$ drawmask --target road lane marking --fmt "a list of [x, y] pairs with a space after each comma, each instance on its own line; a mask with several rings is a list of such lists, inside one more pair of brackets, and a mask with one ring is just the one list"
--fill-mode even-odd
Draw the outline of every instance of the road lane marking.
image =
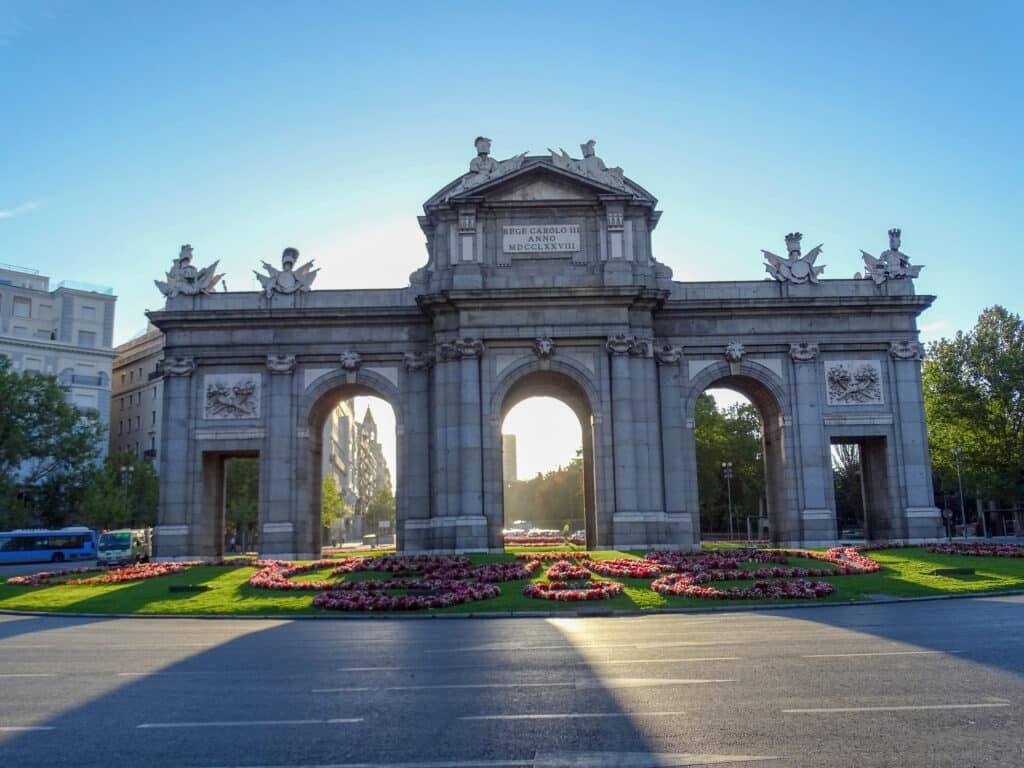
[[727, 755], [715, 754], [639, 752], [635, 753], [615, 752], [588, 753], [584, 752], [539, 752], [533, 757], [518, 759], [501, 759], [455, 760], [382, 763], [345, 763], [262, 766], [223, 766], [219, 768], [666, 768], [771, 761], [783, 759], [772, 755]]
[[[633, 664], [684, 663], [693, 663], [741, 660], [741, 657], [697, 657], [680, 658], [634, 659], [578, 661], [571, 662], [572, 666], [581, 666], [586, 667], [608, 665]], [[421, 671], [422, 667], [392, 666], [390, 667], [351, 667], [337, 668], [335, 672], [390, 672]], [[491, 669], [495, 665], [489, 664], [476, 664], [472, 665], [458, 665], [439, 667], [434, 668], [438, 671], [458, 671], [476, 669]], [[144, 673], [119, 673], [123, 674], [146, 674]]]
[[335, 718], [331, 719], [279, 720], [236, 721], [189, 722], [145, 723], [137, 725], [136, 729], [204, 728], [211, 727], [246, 727], [296, 725], [344, 724], [364, 722], [364, 718]]
[[935, 655], [958, 654], [964, 652], [959, 650], [941, 651], [929, 650], [931, 651], [897, 651], [842, 653], [805, 655], [801, 658], [813, 659], [818, 658], [838, 658], [861, 657], [890, 656], [917, 655]]
[[719, 641], [690, 641], [658, 642], [591, 644], [576, 645], [571, 643], [552, 645], [516, 646], [490, 644], [486, 645], [441, 648], [433, 649], [424, 649], [423, 653], [429, 654], [442, 653], [446, 654], [464, 652], [496, 652], [541, 651], [560, 650], [576, 652], [617, 648], [637, 649], [644, 648], [677, 647], [696, 647], [747, 644], [747, 641], [733, 640], [723, 640]]
[[819, 708], [783, 709], [782, 713], [793, 714], [820, 714], [843, 713], [863, 713], [876, 712], [950, 710], [985, 708], [1005, 708], [1012, 705], [1008, 702], [965, 703], [926, 705], [903, 705], [881, 706], [851, 707]]
[[492, 759], [413, 762], [383, 763], [348, 763], [285, 765], [248, 765], [222, 766], [214, 768], [535, 768], [536, 764], [533, 757], [514, 760], [496, 760]]
[[0, 726], [0, 732], [16, 732], [39, 731], [48, 731], [55, 730], [55, 726]]
[[690, 713], [678, 711], [666, 711], [664, 712], [642, 712], [566, 713], [549, 713], [541, 714], [537, 713], [517, 714], [463, 716], [456, 719], [463, 721], [542, 720], [561, 719], [612, 718], [655, 717], [682, 716]]
[[573, 688], [577, 690], [612, 688], [641, 687], [652, 687], [722, 683], [736, 683], [736, 679], [612, 678], [584, 678], [572, 681], [546, 682], [480, 683], [422, 684], [356, 688], [328, 688], [312, 689], [310, 693], [383, 692], [444, 690], [505, 689], [528, 688]]
[[51, 677], [56, 677], [56, 673], [0, 673], [0, 678], [28, 678]]

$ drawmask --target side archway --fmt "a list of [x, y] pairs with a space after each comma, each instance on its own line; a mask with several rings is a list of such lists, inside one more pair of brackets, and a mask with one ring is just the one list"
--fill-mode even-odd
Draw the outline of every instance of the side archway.
[[388, 404], [394, 415], [396, 434], [395, 466], [391, 468], [394, 481], [397, 547], [402, 548], [401, 538], [407, 509], [405, 485], [403, 475], [406, 465], [404, 453], [403, 430], [404, 417], [399, 389], [389, 380], [376, 372], [362, 370], [350, 372], [340, 370], [320, 377], [301, 397], [296, 413], [295, 431], [297, 444], [294, 454], [302, 464], [296, 468], [298, 483], [296, 518], [296, 532], [298, 542], [309, 542], [311, 552], [318, 557], [323, 545], [321, 519], [323, 468], [323, 433], [325, 424], [333, 409], [341, 402], [356, 397], [376, 397]]

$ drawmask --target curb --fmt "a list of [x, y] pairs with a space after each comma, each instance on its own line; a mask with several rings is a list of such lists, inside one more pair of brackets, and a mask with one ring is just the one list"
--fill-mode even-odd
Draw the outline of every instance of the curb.
[[717, 607], [699, 608], [656, 608], [635, 611], [609, 610], [558, 611], [480, 612], [436, 614], [368, 613], [355, 614], [351, 613], [238, 615], [230, 614], [135, 614], [79, 613], [0, 609], [0, 615], [66, 618], [145, 619], [238, 620], [306, 620], [321, 621], [382, 620], [418, 621], [435, 620], [571, 618], [634, 618], [661, 615], [672, 615], [732, 613], [757, 611], [802, 610], [820, 608], [841, 608], [921, 602], [1015, 596], [1024, 595], [1024, 589], [1005, 591], [941, 595], [918, 597], [895, 597], [883, 600], [822, 603], [791, 603], [774, 605], [768, 604], [737, 606], [721, 604]]

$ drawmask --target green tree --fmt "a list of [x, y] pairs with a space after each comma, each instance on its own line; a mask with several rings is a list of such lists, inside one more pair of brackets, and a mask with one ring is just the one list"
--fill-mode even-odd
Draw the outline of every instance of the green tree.
[[723, 463], [731, 463], [733, 476], [731, 482], [734, 528], [737, 535], [746, 536], [745, 517], [758, 515], [759, 499], [764, 495], [764, 474], [761, 456], [761, 423], [758, 411], [749, 403], [734, 404], [721, 412], [712, 396], [705, 393], [698, 398], [695, 416], [695, 436], [697, 455], [701, 526], [704, 532], [726, 533], [729, 529], [728, 514], [729, 489], [723, 471]]
[[863, 529], [865, 524], [864, 517], [860, 449], [855, 443], [840, 443], [832, 447], [832, 461], [837, 521], [840, 531], [854, 529]]
[[1019, 316], [998, 305], [984, 310], [973, 330], [930, 344], [922, 372], [925, 404], [933, 466], [940, 488], [952, 493], [957, 487], [953, 448], [962, 447], [962, 470], [965, 494], [1016, 504], [1024, 498], [1024, 324]]
[[249, 550], [258, 544], [258, 506], [259, 462], [258, 458], [239, 457], [227, 459], [225, 463], [225, 529], [227, 533], [236, 532], [237, 542], [244, 550]]
[[96, 529], [134, 528], [149, 527], [156, 523], [158, 494], [158, 479], [150, 463], [137, 457], [133, 452], [127, 451], [106, 459], [102, 464], [91, 471], [84, 485], [79, 505], [81, 522]]
[[65, 400], [65, 394], [54, 377], [35, 373], [18, 373], [11, 370], [5, 358], [0, 356], [0, 456], [0, 516], [6, 522], [28, 516], [35, 516], [44, 524], [59, 524], [72, 514], [72, 502], [83, 481], [100, 456], [107, 431], [94, 410], [80, 410]]
[[370, 532], [377, 532], [380, 522], [386, 520], [392, 524], [390, 530], [394, 530], [396, 515], [396, 502], [390, 485], [385, 484], [372, 496], [367, 507], [366, 517]]
[[352, 515], [352, 510], [347, 508], [336, 484], [332, 478], [325, 478], [322, 483], [321, 504], [321, 524], [326, 529]]

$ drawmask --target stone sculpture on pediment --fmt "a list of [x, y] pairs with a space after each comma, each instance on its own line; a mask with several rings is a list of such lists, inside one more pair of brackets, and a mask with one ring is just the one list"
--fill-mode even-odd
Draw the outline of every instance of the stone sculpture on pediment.
[[789, 352], [791, 359], [795, 362], [810, 362], [816, 359], [819, 353], [819, 344], [810, 342], [802, 342], [798, 343], [791, 343]]
[[507, 159], [499, 161], [490, 157], [491, 139], [479, 135], [473, 142], [478, 154], [470, 162], [469, 171], [462, 179], [458, 186], [449, 194], [453, 195], [463, 192], [519, 169], [528, 153], [525, 152]]
[[881, 253], [877, 259], [869, 253], [861, 250], [862, 257], [865, 264], [864, 278], [873, 280], [876, 285], [880, 285], [890, 279], [913, 279], [919, 275], [922, 265], [910, 265], [910, 257], [900, 251], [901, 239], [901, 230], [897, 228], [888, 230], [889, 242], [889, 248]]
[[263, 287], [265, 296], [270, 299], [274, 293], [289, 294], [310, 291], [313, 282], [319, 270], [313, 268], [313, 259], [298, 268], [294, 267], [299, 255], [299, 250], [289, 246], [282, 254], [282, 269], [278, 270], [266, 262], [262, 262], [264, 268], [268, 274], [264, 275], [257, 272], [253, 272]]
[[223, 275], [214, 274], [219, 261], [203, 269], [198, 269], [191, 264], [193, 252], [192, 245], [186, 244], [181, 247], [179, 255], [173, 262], [171, 270], [166, 273], [166, 281], [153, 281], [164, 296], [168, 298], [173, 298], [178, 295], [198, 295], [211, 293], [214, 286], [220, 281]]
[[600, 157], [596, 155], [595, 150], [596, 142], [591, 139], [580, 145], [583, 157], [579, 159], [572, 158], [564, 149], [560, 148], [558, 153], [548, 147], [552, 162], [556, 167], [626, 192], [627, 188], [622, 168], [618, 167], [608, 168]]
[[724, 354], [728, 362], [733, 363], [740, 363], [745, 353], [745, 347], [741, 342], [733, 341], [726, 345]]
[[822, 251], [823, 244], [814, 247], [805, 255], [801, 255], [801, 246], [802, 234], [798, 232], [786, 234], [787, 257], [783, 258], [769, 251], [761, 249], [766, 262], [765, 269], [775, 281], [797, 284], [810, 283], [817, 284], [819, 275], [825, 270], [825, 266], [815, 266], [815, 261]]

